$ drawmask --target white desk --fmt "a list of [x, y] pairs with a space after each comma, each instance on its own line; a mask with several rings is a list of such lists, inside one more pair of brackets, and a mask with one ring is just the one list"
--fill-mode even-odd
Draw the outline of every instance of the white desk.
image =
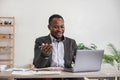
[[106, 78], [110, 78], [108, 79], [112, 78], [116, 78], [112, 80], [114, 80], [118, 77], [120, 77], [120, 71], [118, 71], [113, 68], [105, 67], [107, 68], [102, 68], [101, 71], [95, 72], [87, 72], [75, 73], [65, 72], [61, 72], [61, 74], [56, 74], [52, 75], [54, 74], [50, 75], [51, 74], [48, 75], [44, 74], [30, 75], [14, 75], [10, 74], [13, 72], [7, 71], [0, 72], [0, 78], [6, 78], [10, 79], [19, 78], [81, 78], [85, 77], [89, 78], [98, 79], [103, 78], [101, 79]]

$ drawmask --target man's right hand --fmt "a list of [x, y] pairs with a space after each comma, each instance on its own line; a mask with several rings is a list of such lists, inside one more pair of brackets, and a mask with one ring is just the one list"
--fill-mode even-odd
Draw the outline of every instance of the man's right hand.
[[52, 44], [42, 43], [41, 47], [42, 51], [42, 55], [46, 57], [50, 55], [52, 51], [53, 47], [53, 45]]

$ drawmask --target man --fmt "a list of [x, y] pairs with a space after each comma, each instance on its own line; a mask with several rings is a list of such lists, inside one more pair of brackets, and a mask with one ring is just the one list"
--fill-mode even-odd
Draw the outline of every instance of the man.
[[[72, 39], [64, 36], [65, 27], [64, 22], [64, 21], [63, 17], [57, 14], [53, 14], [55, 15], [50, 16], [49, 20], [48, 29], [50, 30], [50, 34], [49, 35], [37, 38], [35, 42], [34, 54], [34, 58], [33, 63], [36, 68], [52, 67], [65, 67], [69, 68], [73, 67], [71, 65], [74, 60], [76, 54], [77, 46], [75, 40]], [[66, 80], [68, 80], [67, 78]]]

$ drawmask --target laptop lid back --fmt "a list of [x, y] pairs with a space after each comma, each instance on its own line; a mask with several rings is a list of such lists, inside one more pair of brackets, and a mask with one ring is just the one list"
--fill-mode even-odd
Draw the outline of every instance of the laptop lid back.
[[89, 71], [99, 71], [101, 68], [102, 59], [104, 52], [104, 50], [78, 50], [76, 56], [76, 58], [75, 63], [73, 68], [73, 72], [79, 72], [82, 71], [80, 72]]

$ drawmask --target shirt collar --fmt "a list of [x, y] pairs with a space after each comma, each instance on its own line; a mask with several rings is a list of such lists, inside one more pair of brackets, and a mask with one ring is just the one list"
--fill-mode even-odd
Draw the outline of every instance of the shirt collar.
[[[56, 38], [55, 38], [50, 34], [51, 41], [54, 42], [58, 42]], [[62, 43], [65, 39], [64, 35], [63, 37], [62, 35], [62, 41], [61, 39]]]

